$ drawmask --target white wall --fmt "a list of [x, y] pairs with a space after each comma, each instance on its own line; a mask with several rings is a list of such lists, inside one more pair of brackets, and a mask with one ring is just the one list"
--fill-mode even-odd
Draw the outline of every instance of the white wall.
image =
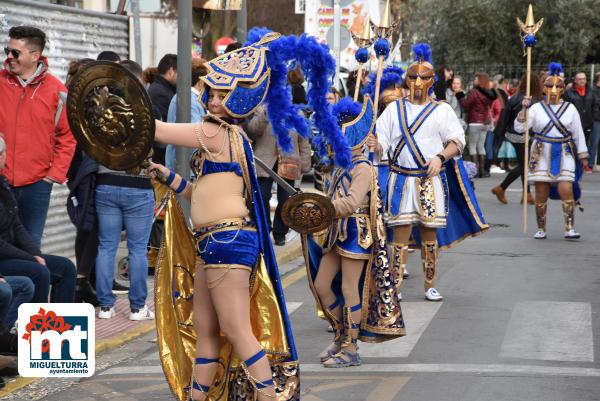
[[[141, 40], [142, 58], [141, 63], [139, 60], [135, 60], [145, 68], [152, 66], [157, 66], [161, 58], [168, 53], [177, 53], [177, 25], [176, 20], [166, 20], [160, 17], [160, 15], [153, 13], [142, 13], [140, 17]], [[135, 58], [135, 50], [133, 24], [133, 19], [130, 15], [130, 55]]]

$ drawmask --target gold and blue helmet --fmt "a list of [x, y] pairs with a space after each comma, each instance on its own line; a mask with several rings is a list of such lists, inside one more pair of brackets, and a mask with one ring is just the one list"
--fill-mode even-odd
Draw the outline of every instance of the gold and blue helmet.
[[201, 78], [200, 100], [204, 107], [208, 106], [209, 90], [218, 90], [227, 92], [222, 104], [227, 113], [234, 118], [243, 118], [249, 116], [263, 103], [267, 104], [267, 115], [280, 148], [285, 152], [292, 151], [293, 145], [289, 133], [292, 129], [307, 139], [311, 134], [311, 126], [301, 111], [302, 107], [293, 104], [290, 88], [287, 79], [288, 69], [300, 67], [304, 73], [308, 86], [307, 96], [308, 106], [314, 113], [314, 124], [317, 134], [312, 136], [320, 137], [336, 150], [335, 163], [341, 167], [348, 168], [352, 165], [350, 149], [331, 111], [326, 99], [327, 92], [335, 73], [335, 62], [327, 46], [317, 42], [314, 38], [305, 34], [298, 36], [284, 36], [264, 28], [253, 28], [248, 34], [248, 42], [241, 48], [218, 57], [207, 63], [208, 74]]
[[363, 150], [367, 140], [368, 135], [373, 133], [375, 128], [376, 118], [374, 111], [373, 104], [369, 95], [364, 95], [363, 103], [355, 102], [351, 97], [345, 97], [333, 106], [332, 111], [335, 115], [348, 144], [353, 151], [358, 151]]
[[210, 89], [219, 90], [228, 92], [221, 105], [232, 118], [243, 118], [252, 114], [265, 99], [269, 86], [271, 71], [267, 64], [266, 52], [269, 50], [266, 44], [280, 37], [278, 33], [271, 32], [263, 37], [259, 42], [253, 44], [222, 55], [205, 64], [208, 70], [208, 74], [200, 78], [203, 84], [200, 90], [200, 102], [204, 108], [208, 109], [208, 97]]

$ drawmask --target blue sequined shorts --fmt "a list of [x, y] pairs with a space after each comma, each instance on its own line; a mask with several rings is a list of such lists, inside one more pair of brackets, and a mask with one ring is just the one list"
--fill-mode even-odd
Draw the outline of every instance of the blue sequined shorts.
[[194, 235], [197, 240], [197, 255], [201, 257], [205, 264], [205, 268], [219, 268], [221, 264], [225, 268], [231, 265], [237, 265], [246, 266], [253, 270], [258, 258], [259, 250], [258, 234], [254, 222], [248, 218], [241, 219], [229, 219], [198, 228], [194, 229]]
[[353, 215], [346, 219], [340, 219], [338, 226], [337, 239], [335, 243], [335, 247], [339, 255], [352, 259], [369, 259], [371, 252], [371, 246], [373, 242], [372, 235], [370, 229], [370, 221], [366, 214]]

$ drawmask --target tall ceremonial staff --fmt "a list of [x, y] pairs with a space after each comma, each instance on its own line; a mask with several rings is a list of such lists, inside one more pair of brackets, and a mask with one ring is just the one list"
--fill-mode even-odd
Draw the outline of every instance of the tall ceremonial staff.
[[399, 25], [397, 21], [390, 25], [390, 2], [387, 0], [382, 17], [380, 21], [380, 25], [378, 26], [371, 22], [371, 24], [375, 33], [376, 40], [374, 46], [375, 53], [378, 58], [378, 62], [374, 100], [374, 108], [376, 114], [378, 112], [379, 94], [382, 74], [385, 61], [389, 55], [390, 51], [390, 44], [388, 40]]
[[[530, 3], [528, 9], [525, 24], [517, 17], [517, 23], [520, 29], [520, 35], [525, 50], [525, 54], [527, 58], [526, 77], [526, 96], [530, 97], [531, 71], [531, 56], [532, 48], [537, 42], [535, 35], [539, 30], [543, 23], [543, 18], [536, 23], [533, 16], [533, 8]], [[523, 205], [523, 228], [525, 234], [527, 231], [527, 219], [528, 205], [527, 198], [528, 180], [529, 158], [529, 134], [528, 107], [525, 111], [525, 139], [524, 162], [524, 183], [523, 194], [524, 198]]]
[[352, 33], [352, 37], [358, 48], [355, 54], [355, 58], [359, 65], [357, 73], [355, 89], [354, 94], [354, 101], [357, 101], [360, 89], [362, 79], [363, 71], [364, 64], [369, 61], [370, 55], [369, 48], [373, 43], [371, 32], [370, 21], [368, 14], [364, 23], [364, 28], [361, 36], [357, 36]]
[[[374, 51], [378, 58], [378, 64], [376, 77], [375, 92], [373, 101], [374, 103], [373, 109], [377, 117], [378, 111], [379, 95], [382, 75], [385, 62], [390, 52], [390, 44], [388, 40], [399, 26], [398, 20], [391, 24], [390, 23], [390, 2], [387, 0], [382, 17], [378, 26], [371, 22], [372, 27], [375, 34], [376, 40], [374, 46]], [[373, 162], [374, 156], [374, 149], [370, 149], [369, 159]]]

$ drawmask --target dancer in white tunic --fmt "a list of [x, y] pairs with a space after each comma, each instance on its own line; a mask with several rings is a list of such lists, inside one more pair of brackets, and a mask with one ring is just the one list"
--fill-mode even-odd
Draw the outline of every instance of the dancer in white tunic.
[[[410, 96], [391, 103], [376, 121], [380, 155], [386, 155], [390, 165], [390, 176], [388, 182], [386, 217], [387, 225], [393, 229], [393, 240], [391, 244], [391, 263], [401, 263], [406, 252], [411, 234], [421, 247], [424, 276], [425, 298], [437, 302], [443, 298], [434, 286], [437, 263], [438, 246], [448, 247], [461, 240], [487, 229], [483, 216], [478, 206], [462, 163], [453, 159], [461, 154], [465, 144], [464, 131], [450, 104], [431, 100], [429, 93], [434, 81], [434, 70], [430, 60], [431, 52], [427, 44], [419, 44], [412, 47], [417, 59], [407, 70], [405, 80], [410, 91]], [[460, 199], [459, 203], [450, 207], [449, 202], [455, 202]], [[447, 215], [450, 209], [453, 216]], [[419, 229], [413, 231], [413, 225]], [[450, 225], [449, 217], [453, 218]]]
[[[566, 239], [579, 239], [581, 235], [574, 230], [574, 219], [575, 205], [580, 193], [578, 183], [582, 166], [586, 166], [589, 156], [579, 114], [574, 105], [561, 99], [565, 88], [564, 78], [560, 76], [563, 67], [558, 63], [549, 64], [550, 73], [544, 83], [544, 100], [534, 104], [529, 108], [528, 124], [534, 136], [529, 167], [528, 180], [535, 183], [536, 203], [536, 213], [538, 229], [533, 238], [540, 239], [546, 239], [546, 223], [547, 201], [549, 197], [555, 198], [559, 197], [562, 201]], [[515, 121], [514, 127], [517, 132], [525, 132], [525, 120], [524, 111], [521, 111]], [[525, 97], [523, 101], [524, 107], [529, 107], [531, 103], [531, 97]]]

